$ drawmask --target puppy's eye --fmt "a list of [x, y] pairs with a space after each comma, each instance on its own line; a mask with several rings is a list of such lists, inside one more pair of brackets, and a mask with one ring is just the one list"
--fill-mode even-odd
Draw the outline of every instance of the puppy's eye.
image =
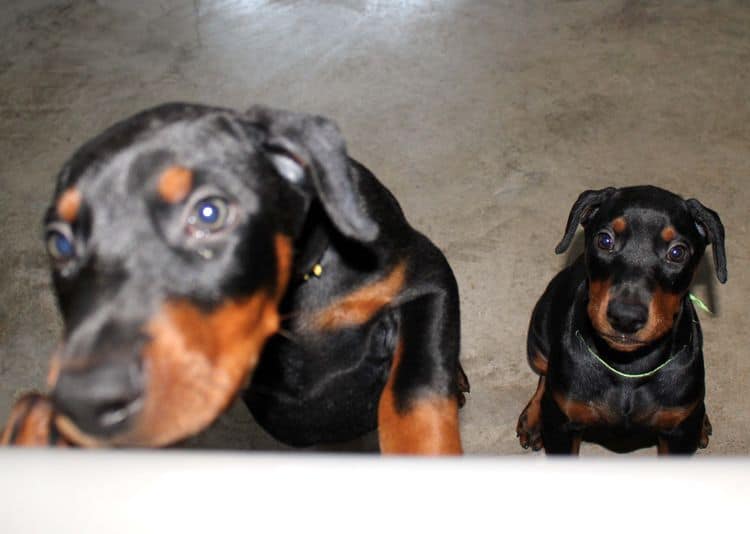
[[194, 206], [188, 216], [187, 221], [187, 230], [189, 234], [198, 237], [202, 237], [208, 234], [216, 233], [222, 229], [227, 225], [229, 219], [230, 211], [227, 201], [219, 197], [214, 196], [200, 200]]
[[608, 232], [599, 232], [595, 239], [596, 244], [598, 248], [607, 251], [611, 251], [614, 247], [614, 237]]
[[686, 246], [681, 244], [676, 244], [668, 249], [667, 256], [668, 260], [675, 263], [683, 263], [688, 258], [689, 252]]
[[76, 254], [76, 250], [71, 237], [59, 230], [52, 229], [47, 231], [46, 241], [47, 251], [53, 259], [59, 262], [64, 262], [74, 258]]

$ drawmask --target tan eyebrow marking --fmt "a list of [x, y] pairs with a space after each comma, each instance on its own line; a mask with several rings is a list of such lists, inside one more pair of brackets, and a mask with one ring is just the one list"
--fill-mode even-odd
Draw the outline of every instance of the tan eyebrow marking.
[[677, 233], [674, 227], [670, 226], [667, 226], [662, 230], [661, 235], [662, 239], [666, 242], [670, 242], [676, 237]]
[[82, 200], [82, 196], [79, 190], [73, 187], [71, 187], [64, 192], [57, 201], [56, 210], [59, 217], [63, 220], [69, 223], [73, 223], [77, 218], [80, 208]]
[[192, 187], [192, 173], [189, 169], [179, 166], [171, 166], [162, 172], [159, 178], [157, 189], [159, 194], [164, 201], [171, 204], [179, 202], [187, 196]]

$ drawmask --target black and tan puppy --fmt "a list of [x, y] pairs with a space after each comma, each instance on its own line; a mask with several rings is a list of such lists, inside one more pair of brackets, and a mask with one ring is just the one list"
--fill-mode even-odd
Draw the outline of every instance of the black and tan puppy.
[[64, 338], [51, 363], [49, 396], [26, 396], [17, 403], [3, 437], [4, 443], [71, 443], [92, 446], [162, 446], [182, 439], [207, 427], [247, 385], [243, 398], [261, 425], [280, 441], [297, 446], [348, 440], [378, 427], [383, 453], [461, 453], [457, 409], [468, 386], [460, 367], [458, 290], [451, 270], [440, 250], [408, 224], [395, 198], [366, 168], [349, 158], [337, 126], [323, 118], [257, 107], [245, 113], [196, 105], [172, 104], [150, 109], [113, 126], [80, 148], [59, 173], [55, 197], [46, 217], [46, 242], [52, 264], [54, 285], [64, 320]]
[[521, 445], [552, 454], [577, 454], [582, 440], [597, 442], [619, 453], [657, 444], [659, 454], [691, 453], [707, 444], [711, 428], [704, 408], [704, 371], [701, 328], [687, 292], [707, 244], [712, 244], [716, 275], [723, 284], [727, 278], [723, 226], [718, 215], [693, 198], [687, 201], [667, 191], [650, 186], [584, 191], [573, 205], [564, 236], [555, 252], [566, 252], [580, 223], [585, 229], [585, 248], [582, 255], [553, 279], [533, 311], [527, 340], [528, 360], [533, 370], [540, 375], [537, 390], [519, 418], [517, 429]]

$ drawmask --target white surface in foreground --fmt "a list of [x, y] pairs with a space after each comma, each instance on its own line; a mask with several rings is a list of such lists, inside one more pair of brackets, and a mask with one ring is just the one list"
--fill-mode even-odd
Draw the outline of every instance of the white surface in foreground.
[[745, 530], [750, 494], [750, 460], [740, 459], [657, 460], [628, 458], [563, 461], [523, 458], [406, 459], [371, 456], [187, 452], [169, 451], [112, 451], [0, 450], [0, 533], [94, 533], [98, 534], [196, 532], [208, 533], [273, 531], [426, 533], [451, 531], [510, 532], [620, 532], [712, 532]]

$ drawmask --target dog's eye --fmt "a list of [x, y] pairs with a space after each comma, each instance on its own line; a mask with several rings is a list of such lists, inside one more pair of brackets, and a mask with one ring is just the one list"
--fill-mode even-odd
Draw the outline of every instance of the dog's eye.
[[187, 219], [187, 229], [190, 234], [196, 237], [201, 237], [208, 234], [217, 232], [226, 226], [228, 221], [230, 212], [228, 203], [223, 199], [219, 197], [210, 197], [197, 202], [189, 215]]
[[687, 259], [688, 255], [688, 251], [687, 247], [681, 244], [676, 244], [669, 248], [667, 253], [667, 257], [671, 262], [678, 263], [683, 263]]
[[597, 247], [603, 250], [607, 251], [611, 251], [614, 247], [614, 238], [610, 233], [606, 232], [599, 232], [596, 237], [595, 240]]
[[48, 252], [53, 259], [59, 262], [65, 262], [75, 257], [76, 251], [72, 239], [59, 230], [53, 229], [47, 232], [46, 240], [46, 244]]

